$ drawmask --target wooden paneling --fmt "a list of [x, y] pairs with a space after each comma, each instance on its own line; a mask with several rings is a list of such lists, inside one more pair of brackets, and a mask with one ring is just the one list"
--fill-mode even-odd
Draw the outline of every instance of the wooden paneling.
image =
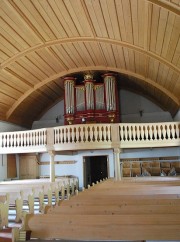
[[[0, 74], [0, 83], [2, 86], [0, 98], [0, 104], [10, 104], [3, 109], [3, 105], [1, 107], [2, 116], [7, 120], [15, 120], [17, 116], [20, 116], [22, 109], [27, 112], [26, 107], [21, 107], [28, 102], [30, 109], [28, 110], [31, 120], [38, 118], [38, 115], [33, 113], [33, 102], [28, 98], [33, 92], [38, 93], [43, 102], [45, 97], [42, 98], [42, 92], [51, 103], [42, 107], [41, 101], [36, 103], [37, 109], [44, 113], [46, 107], [52, 106], [52, 100], [55, 102], [63, 97], [62, 91], [57, 99], [56, 85], [50, 85], [54, 81], [63, 76], [82, 71], [95, 70], [115, 71], [121, 74], [127, 74], [130, 78], [135, 77], [134, 81], [141, 84], [141, 88], [151, 94], [151, 98], [161, 105], [164, 103], [164, 107], [172, 114], [176, 113], [180, 105], [180, 100], [179, 96], [180, 90], [180, 70], [180, 42], [179, 38], [180, 34], [180, 7], [179, 0], [163, 0], [159, 1], [151, 0], [105, 0], [87, 0], [83, 1], [79, 0], [72, 0], [62, 1], [54, 0], [50, 1], [46, 0], [25, 0], [3, 0], [0, 2], [1, 8], [1, 18], [0, 23], [1, 31], [1, 35], [0, 39], [1, 47], [0, 61], [1, 65]], [[63, 86], [62, 80], [59, 79], [59, 86]], [[162, 93], [157, 99], [156, 94], [160, 92]], [[24, 117], [24, 124], [29, 121]], [[24, 102], [25, 98], [29, 100]]]
[[12, 154], [8, 154], [7, 157], [7, 178], [15, 178], [17, 177], [17, 173], [16, 160], [16, 155]]
[[20, 179], [35, 179], [39, 177], [39, 173], [38, 162], [36, 155], [20, 155], [19, 160], [19, 175]]

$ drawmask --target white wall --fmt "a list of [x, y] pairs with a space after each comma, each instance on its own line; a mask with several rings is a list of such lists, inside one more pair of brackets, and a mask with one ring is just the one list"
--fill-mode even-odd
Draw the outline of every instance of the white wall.
[[[55, 105], [42, 116], [40, 120], [33, 122], [32, 127], [32, 129], [36, 129], [49, 127], [53, 127], [57, 126], [64, 125], [64, 100], [63, 100]], [[56, 118], [58, 118], [58, 123], [56, 119]]]
[[180, 108], [179, 110], [176, 114], [174, 118], [174, 121], [180, 121]]
[[[73, 155], [55, 155], [55, 161], [68, 161], [73, 160], [77, 162], [74, 164], [56, 164], [55, 167], [55, 171], [56, 169], [55, 175], [61, 176], [64, 175], [73, 175], [78, 177], [79, 179], [79, 186], [82, 187], [83, 187], [84, 183], [83, 178], [83, 157], [86, 156], [93, 156], [104, 155], [109, 157], [109, 175], [110, 177], [114, 177], [114, 160], [113, 151], [111, 150], [104, 150], [106, 151], [100, 150], [102, 151], [96, 150], [98, 151], [87, 151], [77, 152]], [[40, 177], [42, 175], [49, 175], [50, 170], [49, 169], [49, 165], [40, 165], [39, 173]], [[50, 160], [49, 154], [45, 153], [40, 155], [40, 162], [49, 162]]]
[[7, 156], [5, 155], [0, 154], [0, 181], [2, 181], [7, 178]]
[[[173, 120], [170, 113], [168, 112], [164, 112], [162, 109], [152, 102], [144, 97], [126, 90], [121, 90], [119, 95], [120, 99], [120, 110], [121, 122], [128, 123], [135, 122], [133, 123], [139, 122], [137, 123], [160, 122], [169, 122], [173, 121]], [[140, 115], [140, 111], [142, 111], [142, 116]]]
[[0, 121], [0, 132], [7, 132], [18, 131], [27, 130], [25, 128], [14, 124], [2, 121]]

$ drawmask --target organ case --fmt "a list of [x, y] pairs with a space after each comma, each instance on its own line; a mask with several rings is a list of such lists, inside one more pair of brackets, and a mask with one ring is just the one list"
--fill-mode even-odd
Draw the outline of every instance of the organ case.
[[107, 73], [102, 76], [104, 82], [96, 82], [91, 74], [84, 75], [84, 81], [80, 84], [76, 84], [76, 78], [72, 77], [65, 77], [64, 80], [65, 95], [64, 100], [65, 125], [69, 124], [92, 123], [102, 123], [119, 122], [119, 107], [117, 86], [115, 74]]

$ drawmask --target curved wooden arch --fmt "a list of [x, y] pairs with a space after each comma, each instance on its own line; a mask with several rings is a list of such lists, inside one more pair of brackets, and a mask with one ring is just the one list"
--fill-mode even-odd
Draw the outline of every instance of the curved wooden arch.
[[131, 49], [136, 51], [142, 54], [148, 55], [148, 56], [153, 58], [162, 63], [165, 64], [173, 70], [177, 72], [178, 73], [180, 73], [180, 72], [179, 68], [175, 66], [175, 65], [163, 58], [152, 52], [131, 44], [122, 41], [104, 38], [95, 37], [97, 38], [91, 37], [81, 37], [77, 38], [68, 38], [55, 40], [47, 42], [44, 44], [40, 44], [30, 48], [17, 54], [5, 61], [1, 64], [1, 69], [5, 68], [6, 67], [15, 61], [19, 60], [17, 59], [19, 58], [33, 52], [44, 48], [53, 46], [53, 45], [69, 43], [86, 42], [92, 42], [107, 43], [112, 44], [123, 47]]
[[29, 89], [24, 95], [19, 98], [17, 102], [15, 102], [13, 106], [9, 110], [6, 115], [6, 117], [8, 120], [13, 113], [23, 101], [35, 91], [54, 80], [62, 77], [68, 75], [79, 72], [87, 71], [91, 70], [95, 71], [99, 70], [104, 71], [111, 71], [128, 75], [132, 76], [141, 80], [151, 85], [162, 92], [166, 95], [173, 100], [173, 102], [177, 104], [179, 106], [180, 104], [178, 99], [169, 91], [152, 80], [145, 77], [139, 74], [133, 73], [135, 72], [127, 71], [122, 69], [106, 66], [95, 66], [97, 67], [91, 66], [87, 66], [89, 67], [81, 67], [62, 72], [52, 76], [46, 79], [40, 83], [34, 86], [34, 88]]

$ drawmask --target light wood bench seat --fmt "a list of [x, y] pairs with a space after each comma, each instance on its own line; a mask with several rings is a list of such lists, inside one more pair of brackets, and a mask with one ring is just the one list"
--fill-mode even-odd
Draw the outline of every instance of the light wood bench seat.
[[142, 240], [140, 239], [149, 240], [180, 240], [180, 216], [174, 214], [170, 215], [168, 214], [163, 215], [149, 214], [145, 216], [143, 215], [90, 215], [62, 215], [60, 216], [56, 214], [44, 214], [42, 215], [27, 215], [25, 228], [32, 231], [32, 238], [50, 238], [69, 239], [89, 240]]

